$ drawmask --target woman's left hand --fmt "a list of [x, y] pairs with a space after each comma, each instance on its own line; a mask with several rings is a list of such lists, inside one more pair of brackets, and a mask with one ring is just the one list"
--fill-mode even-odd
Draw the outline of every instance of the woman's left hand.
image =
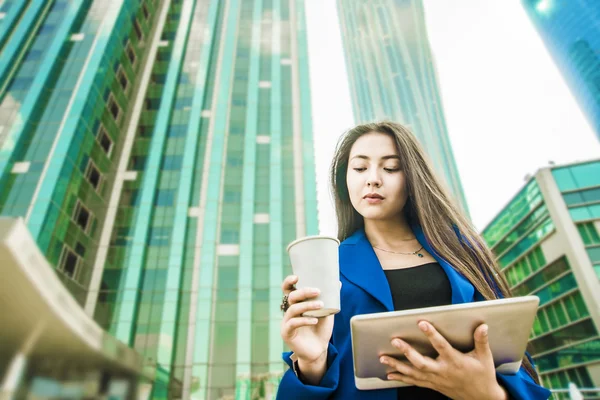
[[422, 355], [401, 339], [392, 339], [392, 345], [400, 350], [406, 357], [410, 363], [400, 361], [388, 356], [382, 356], [380, 361], [384, 364], [388, 365], [398, 372], [388, 374], [388, 379], [400, 381], [409, 384], [432, 389], [441, 393], [452, 399], [508, 399], [507, 393], [497, 382], [492, 354], [488, 342], [488, 326], [484, 324], [480, 325], [475, 331], [474, 336], [475, 347], [471, 352], [463, 353], [453, 348], [443, 336], [429, 323], [421, 320], [418, 325], [428, 338], [439, 355], [434, 359]]

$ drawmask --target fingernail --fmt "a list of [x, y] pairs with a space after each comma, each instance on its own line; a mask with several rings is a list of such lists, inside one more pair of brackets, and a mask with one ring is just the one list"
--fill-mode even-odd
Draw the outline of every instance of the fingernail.
[[320, 308], [324, 306], [324, 303], [321, 301], [316, 301], [314, 304], [315, 308]]
[[428, 330], [428, 324], [426, 322], [422, 321], [418, 324], [418, 325], [420, 329], [424, 332], [427, 332]]
[[488, 334], [488, 327], [489, 326], [485, 325], [484, 326], [482, 329], [482, 334], [485, 336], [489, 335]]
[[313, 288], [309, 291], [313, 294], [320, 294], [320, 290], [317, 288]]
[[397, 339], [394, 339], [392, 342], [393, 345], [397, 347], [400, 347], [401, 346], [401, 342]]
[[314, 318], [310, 320], [311, 325], [312, 324], [316, 324], [318, 323], [318, 319], [316, 318]]
[[386, 359], [383, 357], [381, 357], [380, 360], [380, 362], [385, 364], [386, 363]]

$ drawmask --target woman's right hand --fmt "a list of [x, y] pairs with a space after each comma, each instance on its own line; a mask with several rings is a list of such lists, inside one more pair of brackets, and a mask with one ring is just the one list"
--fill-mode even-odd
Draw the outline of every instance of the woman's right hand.
[[299, 359], [300, 365], [304, 364], [321, 363], [326, 360], [328, 344], [332, 334], [334, 322], [334, 315], [320, 318], [301, 316], [305, 312], [319, 309], [323, 307], [322, 302], [313, 299], [319, 295], [318, 289], [310, 288], [295, 289], [295, 283], [299, 280], [297, 276], [290, 275], [286, 277], [282, 284], [283, 293], [288, 296], [289, 308], [285, 313], [281, 325], [281, 335], [284, 341]]

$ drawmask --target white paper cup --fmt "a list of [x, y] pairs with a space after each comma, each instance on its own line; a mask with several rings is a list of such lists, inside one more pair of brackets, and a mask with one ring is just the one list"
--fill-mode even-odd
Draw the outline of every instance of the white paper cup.
[[298, 239], [289, 244], [287, 248], [290, 257], [293, 273], [298, 276], [297, 289], [308, 287], [320, 289], [321, 294], [317, 297], [309, 301], [321, 300], [324, 304], [323, 308], [306, 312], [302, 316], [317, 317], [323, 317], [338, 313], [340, 309], [340, 288], [338, 248], [340, 243], [338, 239], [330, 236], [311, 236]]

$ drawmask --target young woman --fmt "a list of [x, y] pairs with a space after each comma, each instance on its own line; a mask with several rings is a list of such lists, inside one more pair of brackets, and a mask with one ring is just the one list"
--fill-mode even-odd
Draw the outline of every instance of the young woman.
[[287, 276], [282, 284], [284, 295], [282, 308], [285, 312], [281, 327], [282, 338], [292, 351], [282, 356], [291, 368], [283, 375], [277, 398], [289, 399], [547, 399], [551, 393], [537, 384], [537, 377], [529, 358], [524, 356], [522, 369], [515, 375], [496, 374], [487, 338], [487, 327], [484, 323], [474, 331], [475, 349], [467, 354], [456, 350], [426, 321], [419, 322], [419, 326], [440, 355], [434, 359], [421, 355], [406, 342], [395, 338], [391, 344], [405, 354], [408, 363], [384, 355], [380, 361], [394, 371], [388, 378], [414, 385], [405, 388], [362, 391], [355, 388], [349, 320], [353, 315], [477, 301], [510, 296], [509, 289], [485, 243], [442, 188], [415, 137], [404, 126], [390, 122], [360, 125], [346, 133], [339, 142], [331, 169], [331, 182], [337, 211], [341, 289], [341, 313], [320, 319], [301, 316], [305, 311], [320, 308], [323, 304], [311, 300], [319, 294], [314, 288], [295, 288], [297, 277]]

